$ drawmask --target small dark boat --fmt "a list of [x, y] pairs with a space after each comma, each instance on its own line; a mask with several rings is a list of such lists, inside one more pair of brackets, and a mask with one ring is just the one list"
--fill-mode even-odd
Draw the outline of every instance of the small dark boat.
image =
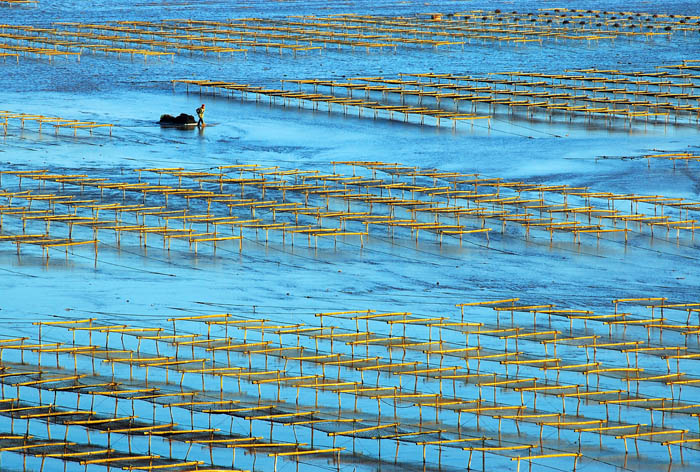
[[176, 117], [166, 114], [161, 115], [160, 119], [159, 124], [164, 127], [190, 128], [195, 127], [197, 123], [193, 115], [182, 113]]

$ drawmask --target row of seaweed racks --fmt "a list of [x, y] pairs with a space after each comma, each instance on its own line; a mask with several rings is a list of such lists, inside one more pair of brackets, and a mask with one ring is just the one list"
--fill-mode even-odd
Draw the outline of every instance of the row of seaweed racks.
[[8, 127], [11, 120], [19, 120], [21, 129], [25, 128], [25, 122], [29, 121], [38, 123], [38, 132], [41, 133], [43, 123], [53, 125], [56, 135], [62, 127], [72, 128], [76, 136], [78, 129], [88, 129], [91, 135], [94, 129], [99, 128], [108, 128], [110, 137], [112, 133], [113, 124], [103, 123], [99, 123], [91, 121], [82, 121], [42, 115], [19, 113], [8, 111], [0, 111], [0, 124], [3, 128], [4, 135], [7, 135]]

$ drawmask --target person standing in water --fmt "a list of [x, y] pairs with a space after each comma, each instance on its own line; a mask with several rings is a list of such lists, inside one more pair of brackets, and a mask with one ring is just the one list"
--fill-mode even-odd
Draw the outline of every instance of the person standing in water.
[[203, 121], [203, 117], [205, 110], [205, 104], [202, 104], [201, 107], [197, 108], [196, 111], [197, 114], [199, 119], [197, 125], [200, 126], [205, 126], [204, 119]]

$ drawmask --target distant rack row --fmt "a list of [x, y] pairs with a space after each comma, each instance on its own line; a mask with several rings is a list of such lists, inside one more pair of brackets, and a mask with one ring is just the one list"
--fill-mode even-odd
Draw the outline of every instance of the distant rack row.
[[[286, 90], [226, 81], [187, 79], [172, 79], [173, 85], [184, 84], [188, 93], [191, 86], [198, 87], [200, 93], [220, 94], [245, 99], [251, 95], [257, 100], [266, 96], [273, 105], [280, 98], [282, 105], [310, 103], [315, 110], [323, 103], [330, 113], [335, 105], [347, 114], [349, 108], [357, 109], [359, 117], [365, 110], [376, 118], [380, 113], [393, 119], [395, 114], [407, 122], [410, 116], [419, 117], [421, 126], [426, 116], [433, 118], [438, 127], [441, 120], [451, 120], [454, 128], [459, 121], [471, 122], [489, 117], [478, 114], [480, 104], [487, 105], [489, 115], [496, 112], [497, 107], [506, 107], [511, 113], [525, 109], [529, 120], [541, 111], [550, 122], [557, 115], [572, 117], [578, 115], [604, 118], [607, 126], [613, 126], [615, 118], [623, 119], [630, 128], [636, 122], [660, 121], [667, 124], [678, 124], [680, 119], [700, 123], [700, 76], [687, 70], [695, 67], [694, 62], [686, 61], [679, 65], [658, 66], [674, 71], [634, 72], [611, 70], [582, 69], [569, 73], [554, 74], [519, 72], [505, 72], [493, 73], [486, 77], [445, 73], [405, 73], [395, 78], [373, 77], [357, 77], [340, 81], [329, 79], [283, 79], [281, 83], [297, 84], [298, 90]], [[468, 102], [472, 109], [467, 113], [459, 111], [461, 102]], [[434, 108], [423, 106], [426, 100], [434, 101]], [[358, 92], [364, 94], [364, 99], [352, 95]], [[305, 91], [303, 87], [313, 87], [313, 92]], [[328, 93], [319, 93], [319, 88], [325, 89]]]
[[0, 53], [17, 57], [23, 55], [53, 58], [57, 56], [79, 56], [83, 51], [155, 58], [163, 56], [173, 58], [175, 54], [229, 54], [260, 50], [297, 53], [301, 52], [335, 50], [397, 51], [401, 48], [437, 48], [455, 46], [462, 47], [487, 43], [541, 44], [545, 41], [595, 41], [619, 38], [649, 38], [655, 36], [672, 38], [674, 32], [696, 34], [700, 29], [699, 18], [630, 14], [623, 18], [608, 14], [573, 12], [565, 13], [509, 14], [477, 11], [452, 15], [449, 19], [432, 20], [421, 17], [401, 17], [342, 15], [324, 17], [308, 16], [279, 19], [246, 18], [223, 21], [172, 19], [157, 21], [118, 21], [103, 24], [58, 22], [51, 27], [0, 24]]

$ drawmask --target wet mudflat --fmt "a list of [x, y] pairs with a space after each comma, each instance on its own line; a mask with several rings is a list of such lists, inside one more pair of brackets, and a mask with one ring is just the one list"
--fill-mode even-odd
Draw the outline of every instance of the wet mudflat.
[[[698, 459], [697, 383], [698, 321], [697, 221], [700, 209], [697, 110], [698, 78], [692, 55], [698, 45], [697, 7], [691, 2], [625, 4], [633, 14], [603, 14], [617, 5], [584, 4], [553, 26], [544, 15], [549, 3], [455, 4], [263, 2], [231, 7], [228, 2], [147, 4], [96, 3], [88, 10], [73, 2], [0, 7], [4, 23], [25, 28], [3, 30], [4, 53], [29, 44], [46, 48], [61, 35], [26, 28], [60, 28], [65, 39], [102, 46], [55, 58], [25, 51], [0, 59], [3, 112], [7, 120], [0, 137], [0, 317], [2, 467], [11, 470], [134, 468], [140, 470], [489, 470], [496, 467], [571, 470], [692, 470]], [[247, 52], [204, 51], [202, 36], [240, 38], [214, 24], [183, 25], [177, 31], [200, 39], [156, 35], [157, 27], [130, 24], [131, 31], [79, 29], [75, 23], [115, 26], [117, 21], [158, 22], [174, 18], [237, 24], [248, 40], [275, 28], [299, 28], [291, 15], [317, 15], [326, 23], [305, 27], [320, 49], [293, 50], [301, 41], [258, 36], [255, 41], [287, 44], [276, 49], [236, 43]], [[335, 14], [358, 14], [345, 33], [401, 37], [394, 48], [317, 42]], [[540, 32], [577, 25], [599, 39], [543, 38], [535, 42], [515, 42], [535, 14]], [[205, 102], [207, 127], [189, 130], [159, 128], [160, 114], [192, 113]], [[606, 38], [617, 30], [640, 32], [638, 13], [675, 15], [649, 18], [657, 35]], [[507, 76], [501, 72], [583, 75], [590, 68], [650, 74], [588, 72], [595, 80]], [[293, 78], [400, 88], [354, 89], [282, 82]], [[171, 42], [145, 45], [72, 35], [78, 32]], [[410, 23], [367, 27], [358, 15], [376, 15]], [[226, 90], [171, 82], [176, 79], [226, 82]], [[450, 45], [405, 41], [446, 39], [414, 31], [449, 31]], [[631, 101], [669, 102], [679, 109], [644, 107]], [[107, 50], [106, 46], [138, 49], [143, 55]], [[607, 112], [618, 108], [665, 114]], [[173, 53], [146, 57], [144, 50]], [[342, 41], [380, 41], [343, 36]], [[496, 32], [499, 21], [512, 30]]]

